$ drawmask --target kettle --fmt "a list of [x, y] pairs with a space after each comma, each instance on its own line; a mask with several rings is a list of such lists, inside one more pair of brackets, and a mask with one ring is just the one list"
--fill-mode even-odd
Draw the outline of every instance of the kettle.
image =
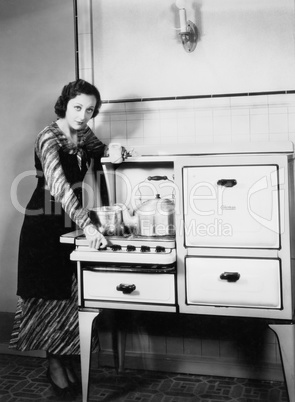
[[131, 233], [141, 236], [156, 236], [175, 235], [175, 205], [173, 200], [164, 198], [162, 199], [158, 193], [155, 198], [144, 202], [131, 214], [125, 205], [121, 205], [124, 225], [129, 229]]

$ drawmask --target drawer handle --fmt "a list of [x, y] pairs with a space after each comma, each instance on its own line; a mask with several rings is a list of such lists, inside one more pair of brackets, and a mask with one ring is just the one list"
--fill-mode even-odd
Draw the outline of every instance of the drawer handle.
[[136, 288], [137, 287], [133, 284], [121, 284], [116, 287], [117, 292], [118, 291], [122, 291], [124, 295], [125, 294], [131, 294]]
[[226, 187], [235, 187], [233, 186], [237, 185], [237, 180], [233, 179], [221, 179], [217, 181], [217, 185], [223, 186]]
[[237, 272], [225, 272], [220, 275], [220, 279], [225, 280], [229, 282], [237, 282], [240, 278], [240, 274]]

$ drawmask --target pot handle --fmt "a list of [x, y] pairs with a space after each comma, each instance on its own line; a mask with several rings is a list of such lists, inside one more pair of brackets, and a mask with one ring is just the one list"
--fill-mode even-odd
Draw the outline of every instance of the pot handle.
[[168, 180], [168, 177], [166, 176], [150, 176], [147, 178], [150, 182], [152, 180], [157, 181], [164, 180]]

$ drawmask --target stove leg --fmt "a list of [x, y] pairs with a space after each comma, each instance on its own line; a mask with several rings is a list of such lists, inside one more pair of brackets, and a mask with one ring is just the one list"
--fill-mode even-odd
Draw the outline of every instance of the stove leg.
[[295, 324], [270, 324], [269, 326], [275, 333], [277, 337], [279, 344], [282, 362], [283, 368], [289, 399], [290, 402], [295, 402], [295, 381], [294, 383], [295, 375]]
[[81, 364], [82, 391], [82, 401], [87, 402], [88, 398], [88, 393], [89, 375], [91, 355], [92, 326], [93, 321], [95, 317], [100, 313], [96, 312], [79, 311], [79, 322], [80, 342]]

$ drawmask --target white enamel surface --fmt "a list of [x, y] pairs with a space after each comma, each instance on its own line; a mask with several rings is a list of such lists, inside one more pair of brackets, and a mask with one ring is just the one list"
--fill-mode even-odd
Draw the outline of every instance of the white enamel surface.
[[[132, 273], [108, 272], [102, 272], [84, 271], [83, 275], [84, 299], [105, 300], [151, 303], [162, 303], [171, 304], [175, 303], [175, 292], [174, 275], [166, 274], [147, 274], [143, 273], [137, 274]], [[122, 283], [125, 284], [133, 284], [137, 287], [131, 294], [125, 294], [115, 288]]]
[[[212, 305], [250, 307], [279, 309], [281, 306], [280, 283], [280, 267], [279, 260], [256, 259], [222, 258], [186, 258], [186, 272], [187, 304], [208, 304]], [[240, 278], [235, 282], [230, 282], [220, 279], [220, 275], [225, 272], [236, 272], [240, 274]]]
[[[278, 180], [277, 165], [270, 166], [213, 166], [184, 168], [183, 178], [184, 182], [184, 223], [186, 232], [185, 240], [186, 246], [240, 247], [263, 248], [279, 248], [279, 220], [278, 191]], [[237, 184], [232, 187], [225, 187], [216, 183], [223, 179], [235, 179]]]

